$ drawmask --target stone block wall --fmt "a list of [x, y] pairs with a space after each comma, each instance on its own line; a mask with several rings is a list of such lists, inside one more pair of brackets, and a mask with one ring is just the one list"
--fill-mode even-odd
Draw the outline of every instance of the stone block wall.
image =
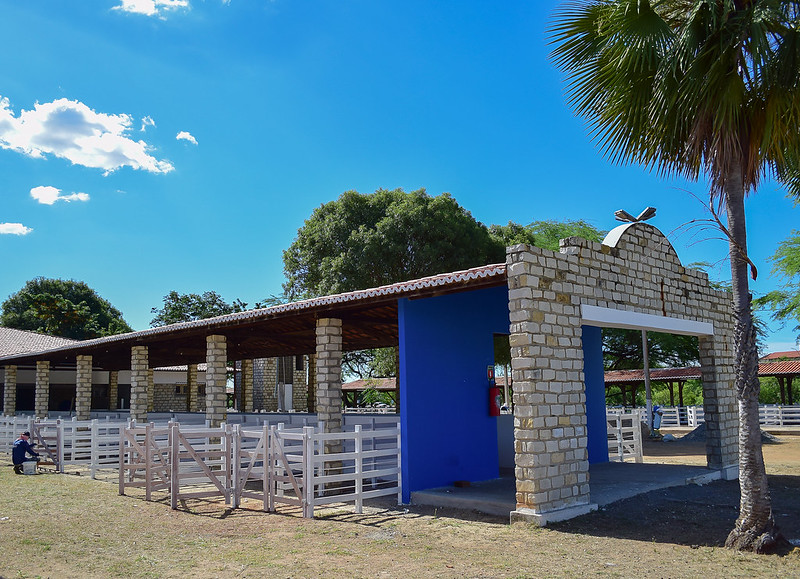
[[75, 415], [78, 420], [88, 420], [90, 417], [92, 390], [92, 356], [88, 355], [78, 355], [76, 361], [76, 398]]
[[186, 394], [176, 394], [176, 384], [162, 384], [156, 383], [154, 386], [154, 398], [153, 405], [156, 411], [163, 412], [167, 411], [182, 412], [187, 408]]
[[49, 409], [50, 375], [50, 365], [49, 361], [36, 361], [35, 379], [36, 383], [35, 392], [35, 416], [38, 418], [47, 418]]
[[515, 457], [517, 481], [517, 508], [539, 514], [590, 506], [582, 342], [582, 306], [586, 305], [714, 323], [714, 338], [700, 339], [707, 413], [711, 410], [709, 465], [726, 466], [736, 462], [737, 420], [733, 385], [732, 318], [729, 295], [709, 288], [707, 274], [683, 268], [672, 246], [658, 229], [643, 222], [619, 227], [606, 237], [609, 246], [574, 237], [562, 240], [560, 253], [525, 245], [512, 246], [507, 251], [510, 322], [515, 411]]
[[133, 346], [131, 356], [131, 388], [130, 417], [138, 422], [145, 422], [147, 418], [147, 397], [149, 361], [148, 350], [147, 346]]
[[119, 373], [118, 371], [109, 371], [109, 410], [117, 410], [118, 398]]
[[4, 368], [4, 376], [3, 409], [4, 415], [9, 416], [15, 415], [16, 407], [17, 379], [17, 365], [6, 365]]
[[198, 393], [198, 368], [197, 364], [189, 364], [187, 368], [187, 411], [192, 412], [197, 412], [205, 409], [204, 404], [202, 409], [199, 404]]
[[303, 368], [298, 371], [296, 363], [294, 365], [292, 391], [292, 405], [295, 410], [302, 411], [307, 411], [308, 389], [306, 374], [307, 359], [303, 355]]
[[[278, 402], [275, 389], [278, 373], [278, 358], [253, 359], [253, 406], [255, 410], [278, 411]], [[299, 411], [308, 411], [308, 388], [306, 376], [308, 360], [304, 357], [304, 370], [297, 370], [293, 363], [292, 388], [292, 397], [293, 409]]]
[[227, 344], [225, 336], [219, 335], [212, 335], [206, 337], [207, 349], [206, 361], [207, 365], [205, 385], [206, 389], [206, 417], [212, 427], [218, 426], [226, 420], [227, 414], [226, 396], [227, 376]]
[[322, 318], [317, 320], [316, 335], [316, 376], [317, 396], [316, 401], [318, 420], [325, 423], [325, 432], [341, 432], [342, 420], [341, 360], [342, 356], [342, 320], [333, 318]]

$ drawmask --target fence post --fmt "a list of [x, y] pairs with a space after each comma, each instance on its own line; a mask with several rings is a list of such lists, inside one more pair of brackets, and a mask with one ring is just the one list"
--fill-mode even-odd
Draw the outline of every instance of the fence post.
[[635, 454], [634, 461], [637, 463], [643, 463], [643, 452], [642, 431], [640, 426], [634, 419], [632, 423], [634, 434]]
[[56, 449], [55, 454], [57, 463], [56, 468], [59, 473], [64, 473], [65, 455], [65, 446], [64, 425], [62, 419], [57, 419], [56, 424]]
[[153, 442], [151, 432], [153, 425], [150, 421], [145, 427], [145, 488], [146, 500], [150, 502], [152, 489], [151, 490], [152, 478], [152, 452], [151, 448]]
[[240, 483], [241, 457], [241, 429], [239, 424], [232, 425], [232, 435], [231, 454], [233, 458], [231, 480], [232, 478], [232, 492], [231, 507], [235, 509], [239, 507], [240, 487], [244, 487], [244, 483]]
[[268, 449], [268, 460], [265, 464], [265, 470], [267, 470], [268, 496], [268, 511], [272, 513], [275, 509], [275, 487], [276, 483], [275, 478], [275, 458], [276, 452], [274, 447], [275, 443], [275, 427], [268, 424], [265, 419], [264, 428], [265, 432], [268, 433], [267, 441]]
[[[172, 510], [177, 510], [178, 504], [178, 499], [180, 487], [179, 458], [179, 423], [170, 422], [168, 433], [169, 453], [168, 452], [170, 472], [170, 500]], [[149, 491], [149, 482], [148, 484], [148, 493]]]
[[[314, 491], [315, 483], [314, 462], [315, 450], [314, 431], [313, 427], [303, 427], [303, 458], [304, 466], [303, 495], [303, 516], [306, 518], [313, 518], [314, 510]], [[324, 448], [324, 444], [320, 446]]]
[[397, 428], [397, 440], [396, 444], [397, 450], [397, 461], [398, 475], [397, 473], [398, 486], [397, 503], [398, 505], [402, 504], [402, 459], [401, 436], [401, 426], [398, 421]]
[[[232, 443], [232, 436], [231, 425], [226, 423], [223, 428], [221, 443], [223, 453], [222, 462], [222, 466], [225, 472], [225, 504], [231, 504], [231, 490], [233, 485], [232, 476], [232, 463], [234, 462]], [[238, 465], [239, 460], [237, 457], [235, 461]]]
[[98, 443], [99, 433], [98, 420], [94, 418], [91, 422], [91, 427], [90, 434], [91, 432], [90, 449], [90, 479], [96, 479], [96, 472], [99, 466], [99, 450]]
[[363, 452], [363, 442], [361, 429], [361, 425], [356, 424], [354, 428], [355, 438], [355, 488], [356, 496], [355, 509], [357, 514], [362, 514], [363, 498], [362, 499], [363, 489], [363, 480], [362, 476], [363, 470], [362, 460]]
[[[269, 428], [265, 422], [262, 428], [262, 441], [263, 465], [262, 480], [263, 502], [263, 511], [269, 511], [269, 495], [270, 473], [271, 469], [269, 461]], [[257, 456], [254, 455], [253, 460], [257, 460]]]
[[125, 445], [126, 427], [121, 425], [120, 429], [119, 452], [119, 495], [124, 495], [125, 493], [124, 477], [125, 473]]

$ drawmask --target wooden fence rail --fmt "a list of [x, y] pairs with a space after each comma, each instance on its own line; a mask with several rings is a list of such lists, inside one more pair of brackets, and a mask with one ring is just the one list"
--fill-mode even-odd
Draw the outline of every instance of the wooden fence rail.
[[608, 412], [607, 417], [608, 445], [609, 460], [613, 462], [624, 462], [630, 459], [637, 463], [643, 462], [642, 434], [641, 425], [641, 417], [639, 412]]
[[132, 487], [145, 488], [145, 499], [151, 501], [155, 492], [169, 492], [171, 507], [176, 510], [180, 501], [193, 498], [221, 497], [234, 508], [239, 507], [243, 498], [261, 500], [265, 511], [274, 511], [278, 503], [301, 507], [303, 517], [313, 517], [314, 507], [332, 503], [353, 503], [357, 512], [361, 513], [364, 500], [381, 496], [396, 495], [401, 502], [400, 428], [363, 429], [357, 424], [352, 432], [322, 434], [313, 427], [284, 428], [280, 425], [264, 426], [258, 430], [245, 428], [241, 425], [224, 425], [218, 428], [201, 428], [171, 423], [165, 428], [156, 428], [153, 424], [123, 428], [119, 438], [119, 494]]

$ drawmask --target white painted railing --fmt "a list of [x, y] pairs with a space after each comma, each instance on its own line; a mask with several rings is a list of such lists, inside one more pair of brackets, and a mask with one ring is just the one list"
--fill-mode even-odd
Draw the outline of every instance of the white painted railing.
[[639, 463], [643, 462], [643, 453], [641, 431], [641, 413], [637, 411], [631, 412], [623, 412], [615, 411], [607, 413], [607, 431], [609, 460], [619, 462], [630, 460]]
[[762, 405], [759, 410], [761, 424], [767, 426], [800, 426], [800, 405], [785, 406], [777, 405]]
[[[145, 498], [150, 501], [154, 492], [169, 491], [173, 510], [182, 499], [218, 496], [236, 508], [244, 496], [264, 501], [264, 510], [273, 511], [277, 502], [300, 506], [304, 517], [313, 517], [314, 507], [332, 503], [354, 503], [356, 512], [361, 513], [363, 500], [395, 494], [401, 502], [400, 431], [398, 426], [367, 431], [357, 424], [350, 432], [323, 433], [312, 427], [284, 428], [280, 425], [264, 426], [260, 430], [246, 429], [239, 425], [224, 425], [218, 428], [187, 427], [173, 422], [166, 427], [156, 428], [153, 424], [123, 428], [119, 443], [119, 491], [122, 495], [130, 487], [145, 488]], [[254, 483], [260, 483], [261, 491], [252, 489]]]
[[[759, 418], [761, 426], [800, 426], [800, 405], [760, 405], [759, 410]], [[694, 428], [704, 422], [704, 410], [702, 406], [675, 407], [661, 407], [662, 415], [661, 427], [676, 427], [680, 426]], [[639, 409], [642, 413], [644, 422], [644, 409]], [[617, 409], [608, 409], [609, 412]]]

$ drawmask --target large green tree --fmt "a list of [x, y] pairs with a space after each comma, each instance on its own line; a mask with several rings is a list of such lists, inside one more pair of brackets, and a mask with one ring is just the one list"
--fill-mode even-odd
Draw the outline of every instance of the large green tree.
[[792, 195], [800, 194], [800, 125], [800, 34], [798, 30], [798, 0], [575, 0], [558, 9], [551, 30], [556, 65], [566, 73], [569, 101], [576, 113], [587, 119], [591, 132], [603, 153], [614, 162], [634, 162], [668, 176], [680, 176], [694, 180], [705, 175], [710, 189], [711, 205], [726, 215], [728, 224], [719, 226], [728, 235], [735, 320], [735, 386], [740, 409], [739, 464], [741, 496], [739, 517], [725, 544], [731, 547], [761, 552], [775, 548], [780, 536], [775, 526], [761, 448], [758, 409], [757, 354], [749, 291], [747, 241], [744, 200], [747, 193], [756, 191], [763, 178], [774, 176], [786, 182]]
[[505, 226], [493, 225], [489, 228], [490, 234], [504, 246], [525, 243], [558, 252], [560, 239], [576, 236], [592, 241], [601, 242], [607, 233], [597, 228], [584, 220], [567, 220], [563, 221], [553, 220], [543, 220], [533, 222], [525, 226], [511, 221]]
[[284, 253], [285, 293], [292, 299], [304, 298], [363, 289], [476, 266], [506, 261], [504, 247], [490, 235], [488, 229], [463, 208], [447, 193], [431, 197], [422, 189], [409, 193], [401, 189], [389, 190], [380, 189], [370, 195], [348, 190], [336, 200], [319, 206], [298, 231], [296, 239]]
[[[283, 253], [285, 277], [284, 294], [293, 300], [374, 287], [476, 266], [505, 261], [505, 245], [446, 193], [432, 198], [422, 189], [409, 193], [399, 189], [391, 190], [379, 189], [370, 195], [348, 190], [336, 200], [319, 206], [299, 230], [293, 244]], [[343, 366], [347, 377], [396, 376], [396, 349], [345, 352]]]
[[796, 340], [800, 341], [800, 231], [794, 230], [791, 235], [780, 244], [774, 255], [770, 258], [773, 263], [773, 273], [779, 274], [785, 282], [781, 288], [770, 292], [756, 300], [757, 305], [772, 310], [775, 319], [784, 322], [796, 323], [792, 330], [799, 332]]
[[[202, 294], [182, 294], [174, 290], [165, 295], [161, 308], [152, 308], [151, 313], [156, 315], [149, 324], [153, 327], [208, 318], [246, 310], [248, 305], [237, 298], [233, 303], [226, 302], [219, 294], [213, 291], [207, 291]], [[256, 307], [261, 307], [261, 304], [256, 304]]]
[[128, 332], [132, 331], [120, 312], [85, 283], [78, 281], [38, 277], [26, 282], [24, 287], [3, 302], [0, 317], [0, 325], [7, 327], [81, 340]]

